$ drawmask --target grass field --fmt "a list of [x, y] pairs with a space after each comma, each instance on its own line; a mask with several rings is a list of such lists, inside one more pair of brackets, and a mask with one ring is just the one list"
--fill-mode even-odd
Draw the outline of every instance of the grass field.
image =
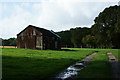
[[[104, 78], [112, 76], [111, 75], [111, 71], [109, 63], [107, 62], [108, 60], [108, 58], [105, 53], [108, 52], [113, 52], [116, 57], [119, 58], [117, 52], [119, 51], [112, 49], [88, 49], [72, 48], [64, 49], [59, 51], [55, 50], [36, 50], [24, 49], [8, 48], [4, 48], [2, 49], [3, 69], [3, 80], [9, 80], [7, 79], [18, 80], [44, 80], [56, 75], [57, 74], [63, 70], [70, 65], [76, 62], [77, 61], [82, 59], [88, 55], [96, 51], [99, 51], [97, 55], [93, 58], [93, 62], [91, 62], [89, 66], [82, 70], [78, 76], [78, 77], [83, 78], [87, 76], [87, 78], [92, 78], [95, 76], [98, 78], [100, 77]], [[96, 74], [96, 75], [89, 75], [91, 74]], [[90, 71], [89, 72], [89, 73], [86, 72]], [[101, 67], [102, 65], [102, 69]], [[106, 75], [108, 76], [105, 76]]]
[[81, 70], [78, 76], [80, 78], [99, 78], [97, 79], [103, 78], [101, 80], [105, 78], [112, 78], [111, 68], [109, 63], [108, 60], [107, 54], [104, 54], [107, 52], [102, 51], [100, 52], [99, 52], [93, 57], [92, 61], [85, 69]]
[[107, 54], [105, 53], [111, 52], [114, 54], [112, 55], [116, 55], [114, 56], [120, 60], [120, 54], [119, 56], [118, 52], [119, 54], [118, 49], [97, 49], [95, 50], [100, 51], [96, 54], [97, 55], [93, 57], [92, 61], [85, 69], [81, 70], [78, 76], [78, 78], [87, 78], [85, 79], [90, 78], [95, 79], [93, 78], [97, 79], [95, 78], [102, 80], [102, 79], [107, 80], [105, 79], [109, 80], [108, 79], [110, 80], [114, 78], [112, 74], [112, 70], [110, 69], [112, 69], [110, 63], [107, 61], [109, 60]]
[[80, 60], [86, 56], [92, 53], [94, 51], [84, 50], [68, 50], [66, 49], [61, 51], [51, 50], [37, 50], [23, 49], [9, 48], [5, 48], [1, 51], [3, 51], [3, 55], [2, 53], [3, 59], [3, 80], [8, 79], [17, 80], [15, 79], [19, 80], [23, 80], [28, 79], [26, 80], [31, 80], [36, 79], [34, 80], [46, 79], [52, 76], [53, 76], [59, 72], [60, 72], [70, 65], [79, 60]]

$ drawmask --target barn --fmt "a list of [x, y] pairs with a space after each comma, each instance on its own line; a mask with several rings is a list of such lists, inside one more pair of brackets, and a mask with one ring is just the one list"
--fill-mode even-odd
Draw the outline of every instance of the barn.
[[61, 49], [61, 37], [52, 31], [42, 28], [37, 27], [32, 25], [30, 25], [27, 27], [19, 33], [17, 35], [17, 48], [21, 48], [32, 49], [38, 49], [42, 50], [49, 49]]

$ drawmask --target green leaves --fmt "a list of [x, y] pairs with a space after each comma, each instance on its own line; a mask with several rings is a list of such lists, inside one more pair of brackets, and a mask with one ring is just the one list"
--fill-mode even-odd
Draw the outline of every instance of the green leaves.
[[95, 36], [88, 35], [86, 36], [83, 38], [82, 37], [82, 41], [85, 45], [86, 43], [86, 46], [92, 48], [90, 47], [95, 47], [96, 45], [96, 41], [97, 43]]
[[[116, 38], [119, 37], [120, 37], [120, 36], [117, 35], [120, 33], [120, 6], [112, 6], [108, 8], [103, 9], [105, 10], [99, 14], [98, 17], [96, 17], [94, 21], [95, 21], [95, 23], [92, 27], [92, 34], [96, 36], [95, 37], [99, 40], [97, 41], [101, 44], [99, 45], [104, 45], [105, 47], [109, 46], [117, 48], [120, 48], [118, 45], [118, 43], [119, 45], [118, 40], [120, 40], [120, 39]], [[116, 36], [118, 37], [113, 37]]]
[[2, 44], [4, 46], [16, 46], [17, 45], [16, 40], [16, 38], [11, 38], [7, 39], [3, 39]]

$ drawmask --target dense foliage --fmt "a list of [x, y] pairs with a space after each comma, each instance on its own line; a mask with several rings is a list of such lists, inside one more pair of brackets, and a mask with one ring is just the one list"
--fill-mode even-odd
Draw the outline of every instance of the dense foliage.
[[114, 6], [107, 8], [102, 12], [100, 13], [98, 17], [96, 17], [94, 21], [95, 21], [95, 23], [92, 27], [92, 31], [93, 35], [97, 38], [97, 42], [100, 43], [98, 44], [104, 47], [112, 46], [112, 47], [116, 48], [120, 48], [119, 42], [120, 40], [120, 6]]
[[16, 38], [11, 38], [7, 39], [2, 39], [2, 45], [5, 46], [16, 46], [17, 45], [16, 40]]
[[63, 47], [72, 47], [73, 45], [71, 41], [71, 34], [69, 30], [68, 31], [64, 31], [58, 32], [56, 33], [61, 37], [62, 41], [61, 42]]
[[[84, 28], [86, 27], [83, 28], [79, 27], [79, 28], [70, 29], [67, 34], [66, 31], [58, 32], [58, 36], [59, 34], [62, 38], [62, 41], [66, 41], [65, 40], [67, 41], [61, 44], [64, 45], [69, 45], [69, 47], [71, 43], [71, 46], [76, 47], [88, 47], [92, 48], [90, 47], [97, 48], [120, 48], [119, 42], [120, 40], [120, 6], [112, 6], [108, 8], [105, 8], [102, 13], [101, 11], [97, 18], [96, 16], [94, 22], [96, 23], [90, 28]], [[63, 36], [64, 34], [64, 38]]]

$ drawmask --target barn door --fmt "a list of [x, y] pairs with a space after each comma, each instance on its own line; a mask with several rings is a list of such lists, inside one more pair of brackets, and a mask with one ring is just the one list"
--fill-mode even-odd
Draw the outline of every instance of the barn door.
[[36, 39], [36, 48], [38, 48], [43, 49], [42, 40], [42, 36], [37, 36]]

